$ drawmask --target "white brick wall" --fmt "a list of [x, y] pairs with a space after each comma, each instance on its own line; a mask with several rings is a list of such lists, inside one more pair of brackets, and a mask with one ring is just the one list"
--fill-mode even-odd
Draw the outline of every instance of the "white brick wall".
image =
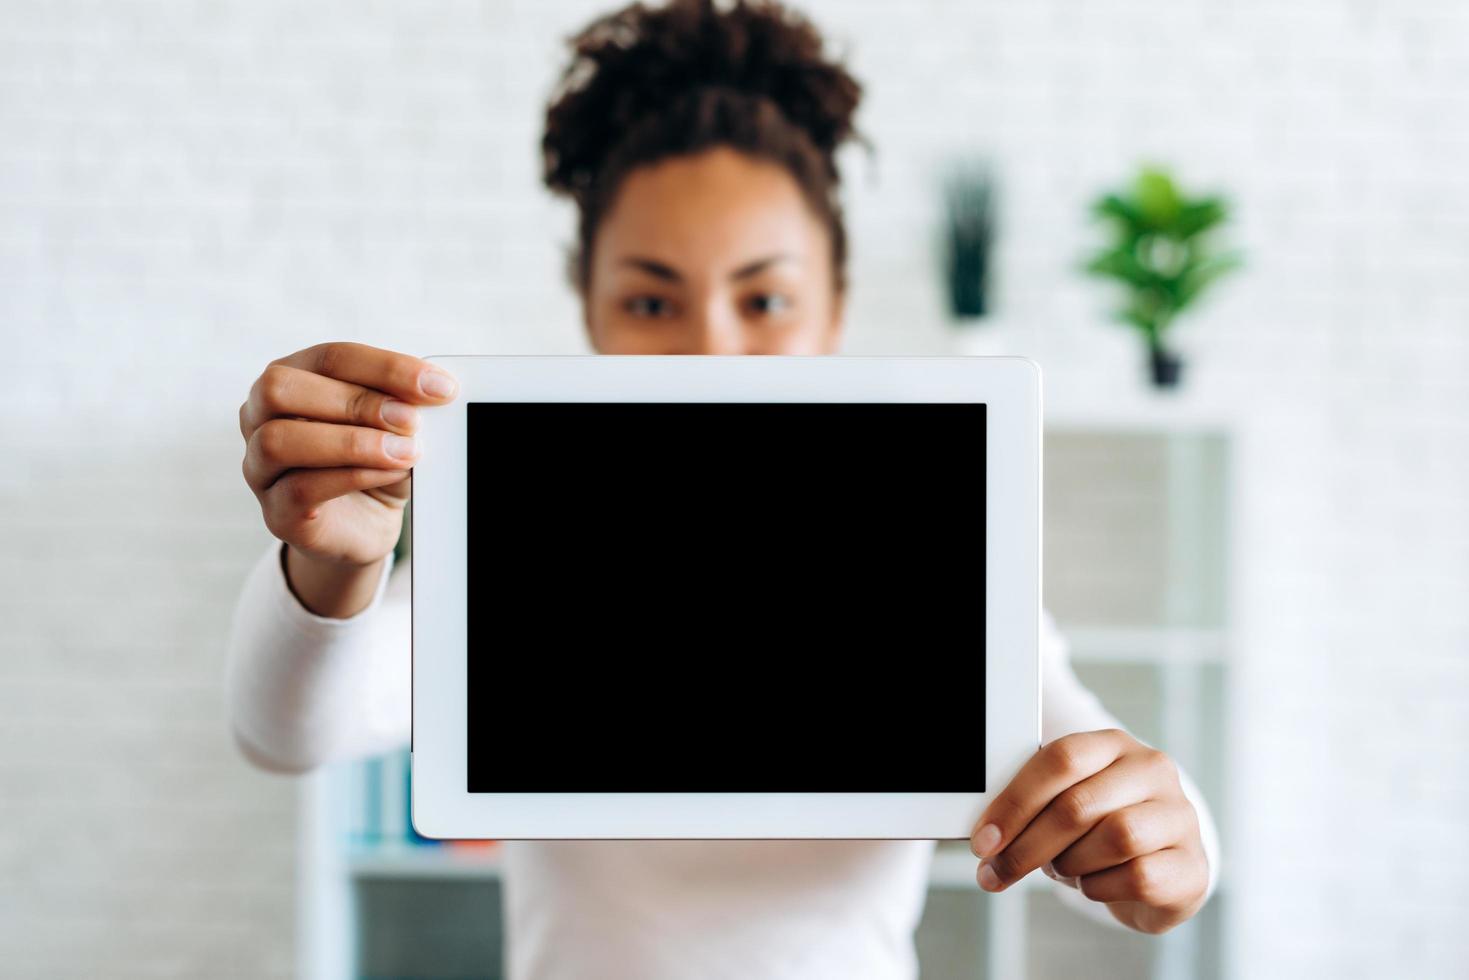
[[[266, 360], [325, 339], [348, 338], [416, 352], [584, 352], [575, 306], [559, 275], [571, 214], [537, 189], [535, 138], [560, 39], [604, 3], [52, 2], [9, 0], [0, 8], [0, 322], [10, 369], [0, 399], [0, 534], [0, 964], [13, 976], [267, 976], [290, 972], [293, 788], [243, 766], [227, 741], [217, 689], [226, 617], [246, 564], [267, 539], [240, 470], [235, 410]], [[875, 168], [855, 150], [846, 157], [855, 267], [848, 353], [948, 351], [932, 257], [938, 166], [964, 148], [994, 153], [1004, 182], [999, 322], [1013, 347], [1042, 359], [1053, 399], [1078, 404], [1121, 396], [1136, 383], [1134, 339], [1103, 320], [1107, 290], [1073, 272], [1096, 232], [1083, 219], [1089, 198], [1149, 157], [1174, 165], [1189, 185], [1230, 190], [1250, 267], [1180, 327], [1192, 407], [1229, 414], [1244, 433], [1235, 603], [1240, 631], [1230, 877], [1236, 900], [1229, 962], [1241, 976], [1447, 976], [1467, 960], [1469, 690], [1469, 191], [1469, 7], [1446, 0], [856, 2], [828, 0], [807, 7], [849, 50], [870, 91], [861, 122], [879, 148]]]

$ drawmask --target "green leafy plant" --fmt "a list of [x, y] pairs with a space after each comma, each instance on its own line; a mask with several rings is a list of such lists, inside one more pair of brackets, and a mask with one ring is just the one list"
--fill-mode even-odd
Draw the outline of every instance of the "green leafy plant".
[[1120, 281], [1127, 289], [1125, 304], [1115, 313], [1118, 319], [1137, 328], [1145, 336], [1155, 385], [1176, 385], [1181, 362], [1164, 344], [1164, 334], [1181, 312], [1193, 305], [1208, 286], [1242, 263], [1238, 252], [1215, 253], [1211, 233], [1228, 219], [1228, 203], [1220, 196], [1186, 197], [1167, 173], [1155, 167], [1143, 168], [1128, 192], [1103, 194], [1093, 205], [1093, 215], [1109, 223], [1113, 240], [1085, 265], [1088, 272]]

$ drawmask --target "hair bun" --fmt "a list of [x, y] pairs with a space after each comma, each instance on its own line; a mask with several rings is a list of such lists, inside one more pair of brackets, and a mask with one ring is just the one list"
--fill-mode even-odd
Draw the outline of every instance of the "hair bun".
[[739, 0], [723, 11], [711, 0], [676, 0], [655, 9], [638, 2], [598, 19], [570, 40], [575, 55], [562, 75], [548, 110], [542, 144], [545, 182], [551, 189], [579, 196], [593, 182], [599, 168], [621, 137], [647, 117], [665, 112], [693, 89], [720, 88], [772, 102], [786, 118], [804, 132], [826, 159], [833, 181], [836, 177], [833, 154], [844, 141], [854, 136], [853, 116], [861, 96], [861, 86], [840, 64], [823, 56], [823, 38], [806, 18], [772, 0]]

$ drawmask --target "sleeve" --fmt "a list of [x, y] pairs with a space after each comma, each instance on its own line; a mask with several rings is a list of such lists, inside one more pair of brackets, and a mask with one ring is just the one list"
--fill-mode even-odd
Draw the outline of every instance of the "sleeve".
[[[1071, 666], [1069, 644], [1048, 612], [1042, 615], [1041, 646], [1042, 674], [1042, 742], [1048, 743], [1066, 734], [1110, 728], [1125, 728], [1080, 681]], [[1220, 845], [1213, 815], [1194, 781], [1180, 766], [1179, 775], [1182, 790], [1196, 811], [1200, 826], [1200, 832], [1209, 867], [1209, 879], [1206, 900], [1214, 893], [1219, 879]], [[1095, 920], [1126, 929], [1108, 910], [1105, 904], [1089, 900], [1076, 888], [1057, 882], [1056, 887], [1062, 901]]]
[[306, 609], [289, 588], [284, 569], [285, 544], [274, 539], [248, 573], [234, 609], [227, 648], [225, 677], [226, 711], [241, 754], [263, 770], [300, 774], [326, 763], [378, 754], [407, 744], [411, 730], [411, 556], [394, 575], [394, 557], [388, 556], [371, 603], [356, 615], [343, 619], [319, 616]]

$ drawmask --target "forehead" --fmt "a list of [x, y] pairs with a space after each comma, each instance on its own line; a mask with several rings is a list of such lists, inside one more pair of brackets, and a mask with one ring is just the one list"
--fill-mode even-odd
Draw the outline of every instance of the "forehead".
[[818, 259], [825, 246], [826, 231], [807, 204], [793, 176], [780, 165], [721, 147], [695, 155], [670, 158], [634, 169], [624, 179], [613, 204], [598, 226], [593, 262], [600, 267], [628, 255], [642, 255], [681, 265], [721, 263], [736, 265], [758, 253], [785, 250]]

